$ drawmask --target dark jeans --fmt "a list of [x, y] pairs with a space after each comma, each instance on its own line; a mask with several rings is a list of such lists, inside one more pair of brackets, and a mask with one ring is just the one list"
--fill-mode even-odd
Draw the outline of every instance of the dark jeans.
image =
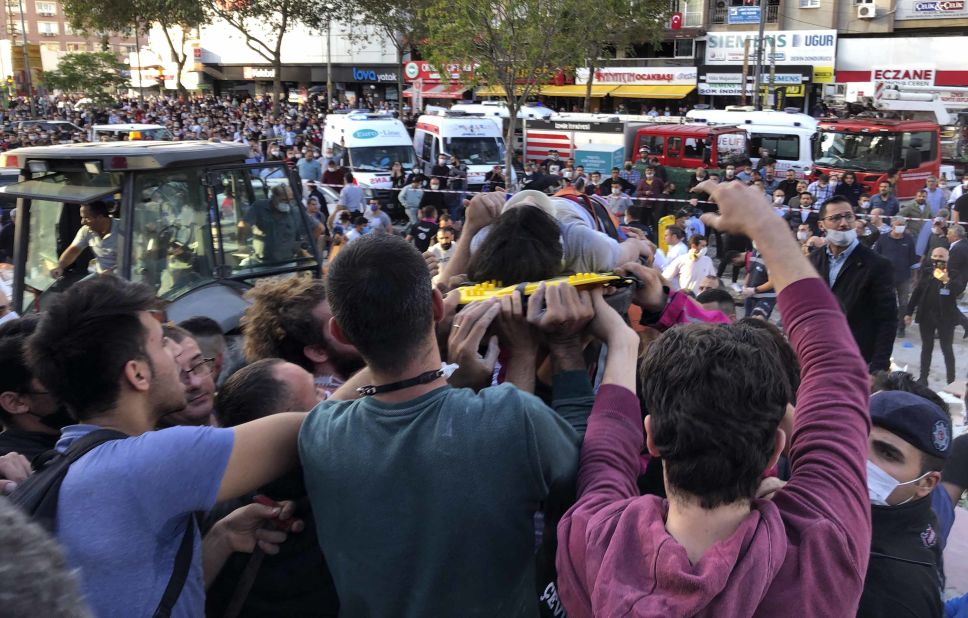
[[926, 382], [930, 368], [936, 330], [945, 363], [947, 384], [949, 384], [955, 380], [955, 358], [952, 345], [955, 325], [941, 325], [922, 319], [919, 323], [922, 350], [921, 355], [920, 380]]
[[904, 317], [910, 297], [911, 287], [911, 279], [900, 282], [895, 282], [894, 287], [896, 292], [898, 321], [898, 331], [904, 331]]

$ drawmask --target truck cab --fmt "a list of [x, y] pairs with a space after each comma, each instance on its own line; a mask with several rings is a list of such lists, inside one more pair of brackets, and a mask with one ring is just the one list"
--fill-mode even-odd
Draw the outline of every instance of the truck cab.
[[894, 189], [898, 200], [912, 199], [930, 175], [939, 176], [941, 169], [940, 127], [937, 123], [926, 121], [913, 121], [872, 118], [854, 118], [846, 120], [822, 120], [819, 124], [814, 156], [814, 173], [823, 173], [852, 171], [868, 193], [876, 193], [880, 182], [887, 179], [889, 170], [898, 170], [898, 179]]
[[806, 114], [800, 113], [767, 110], [761, 111], [752, 111], [744, 109], [728, 109], [724, 110], [698, 109], [689, 111], [686, 116], [690, 122], [701, 122], [715, 124], [738, 125], [746, 131], [750, 139], [750, 149], [753, 159], [758, 158], [761, 148], [767, 148], [776, 162], [775, 168], [778, 177], [782, 177], [786, 170], [793, 169], [799, 178], [809, 174], [813, 161], [813, 142], [815, 138], [818, 124], [816, 119]]
[[725, 126], [691, 123], [682, 125], [660, 124], [639, 128], [635, 133], [633, 149], [634, 160], [640, 160], [639, 151], [642, 147], [648, 147], [651, 156], [655, 156], [666, 169], [670, 181], [676, 184], [675, 197], [686, 197], [686, 190], [689, 177], [698, 167], [723, 168], [728, 164], [735, 164], [749, 157], [749, 139], [745, 130], [736, 126]]
[[112, 234], [119, 233], [116, 276], [151, 285], [165, 305], [169, 319], [177, 321], [199, 314], [214, 318], [227, 333], [236, 329], [247, 302], [241, 296], [259, 278], [298, 273], [319, 276], [321, 260], [310, 223], [298, 202], [290, 202], [289, 213], [274, 211], [273, 191], [281, 195], [287, 185], [298, 200], [300, 186], [282, 163], [244, 164], [249, 148], [240, 144], [197, 142], [146, 142], [132, 141], [21, 148], [0, 155], [0, 166], [19, 170], [19, 182], [0, 187], [2, 194], [17, 199], [16, 236], [14, 253], [13, 306], [18, 312], [42, 310], [51, 297], [92, 274], [88, 266], [93, 256], [88, 249], [56, 280], [51, 272], [80, 229], [80, 206], [99, 199], [112, 206]]
[[497, 166], [504, 167], [506, 150], [500, 120], [477, 113], [442, 111], [435, 114], [424, 114], [418, 118], [414, 134], [414, 145], [420, 169], [429, 176], [439, 154], [456, 157], [468, 167], [467, 180], [468, 190], [479, 191], [484, 183], [485, 174]]

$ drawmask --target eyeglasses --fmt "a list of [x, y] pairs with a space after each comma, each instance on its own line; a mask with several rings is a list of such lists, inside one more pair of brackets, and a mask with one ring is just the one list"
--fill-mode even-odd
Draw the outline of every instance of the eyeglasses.
[[842, 221], [849, 223], [855, 221], [856, 217], [854, 213], [848, 212], [839, 214], [827, 216], [822, 220], [835, 224], [839, 223]]
[[187, 370], [182, 370], [180, 373], [180, 377], [183, 382], [187, 382], [191, 376], [198, 378], [204, 378], [209, 376], [213, 373], [215, 358], [205, 358]]

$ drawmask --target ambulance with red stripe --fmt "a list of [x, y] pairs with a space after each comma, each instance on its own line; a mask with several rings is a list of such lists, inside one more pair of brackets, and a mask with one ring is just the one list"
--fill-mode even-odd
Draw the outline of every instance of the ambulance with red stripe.
[[420, 115], [416, 124], [413, 143], [420, 169], [429, 176], [440, 154], [447, 157], [449, 166], [451, 157], [457, 157], [467, 168], [467, 187], [469, 191], [479, 191], [484, 183], [486, 174], [496, 166], [504, 167], [506, 150], [500, 120], [482, 114], [441, 110], [437, 113]]

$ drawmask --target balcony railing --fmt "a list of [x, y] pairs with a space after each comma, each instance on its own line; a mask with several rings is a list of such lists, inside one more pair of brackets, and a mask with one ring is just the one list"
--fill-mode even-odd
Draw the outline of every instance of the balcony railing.
[[[732, 5], [722, 0], [713, 0], [710, 12], [712, 24], [728, 24], [727, 14], [729, 6], [751, 6], [747, 4]], [[770, 2], [766, 8], [766, 23], [771, 24], [778, 24], [779, 2]]]

